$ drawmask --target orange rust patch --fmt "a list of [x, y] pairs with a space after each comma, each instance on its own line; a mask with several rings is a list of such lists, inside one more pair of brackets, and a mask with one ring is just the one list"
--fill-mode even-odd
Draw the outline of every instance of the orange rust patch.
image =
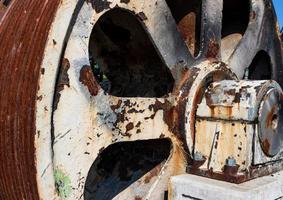
[[232, 107], [228, 106], [230, 107], [225, 108], [227, 109], [227, 112], [228, 118], [232, 118]]
[[176, 175], [184, 173], [186, 169], [187, 163], [188, 154], [186, 154], [184, 148], [183, 150], [183, 145], [182, 141], [178, 140], [174, 141], [175, 147], [174, 145], [173, 152], [174, 150], [172, 157], [173, 161], [171, 162], [174, 163], [174, 167], [173, 170], [172, 175]]
[[208, 50], [206, 56], [208, 58], [216, 58], [218, 55], [220, 47], [216, 40], [215, 39], [211, 39], [209, 42]]
[[181, 90], [183, 91], [181, 98], [186, 98], [191, 88], [192, 84], [197, 76], [200, 70], [199, 68], [195, 68], [193, 67], [188, 70], [184, 71], [182, 78], [177, 86], [175, 87], [174, 92], [175, 95], [178, 95]]
[[211, 117], [213, 117], [215, 116], [215, 106], [210, 106], [210, 111], [211, 115], [210, 113]]
[[270, 146], [270, 141], [269, 143], [268, 139], [265, 139], [263, 143], [262, 144], [264, 152], [269, 152]]
[[192, 12], [191, 12], [181, 19], [181, 20], [178, 24], [178, 28], [185, 42], [191, 53], [192, 54], [194, 55], [195, 49], [196, 44], [194, 43], [196, 42], [195, 37], [196, 16], [196, 14]]
[[272, 110], [268, 113], [265, 126], [267, 128], [271, 128], [274, 115], [277, 108], [278, 107], [274, 106], [270, 109]]
[[96, 96], [99, 90], [98, 83], [97, 83], [93, 73], [90, 66], [83, 66], [80, 72], [80, 76], [79, 81], [87, 87], [89, 91], [92, 96]]
[[9, 10], [1, 20], [0, 27], [0, 86], [1, 99], [0, 104], [1, 133], [0, 136], [0, 196], [0, 200], [23, 199], [40, 199], [38, 194], [37, 169], [35, 160], [36, 154], [35, 146], [36, 126], [36, 100], [39, 86], [40, 70], [48, 38], [50, 28], [59, 4], [61, 0], [50, 0], [46, 1], [36, 0], [21, 0], [15, 1], [9, 5]]

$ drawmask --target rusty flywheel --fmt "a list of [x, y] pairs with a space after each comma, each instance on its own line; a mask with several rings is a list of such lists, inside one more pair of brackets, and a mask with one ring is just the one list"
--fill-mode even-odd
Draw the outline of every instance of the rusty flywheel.
[[0, 3], [0, 199], [67, 199], [71, 200], [148, 199], [159, 200], [168, 198], [168, 183], [171, 176], [189, 173], [230, 182], [241, 183], [282, 169], [282, 111], [283, 61], [280, 34], [272, 3], [268, 0], [77, 0], [5, 0]]

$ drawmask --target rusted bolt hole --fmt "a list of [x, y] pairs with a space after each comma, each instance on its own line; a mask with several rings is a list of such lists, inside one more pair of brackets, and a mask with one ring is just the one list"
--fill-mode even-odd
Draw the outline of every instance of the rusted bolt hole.
[[102, 16], [98, 20], [94, 27], [90, 37], [89, 50], [90, 60], [96, 78], [104, 90], [108, 93], [114, 96], [125, 97], [161, 97], [171, 92], [174, 85], [174, 80], [170, 71], [164, 63], [152, 42], [141, 21], [135, 14], [126, 10], [120, 8], [116, 8], [107, 12]]
[[[85, 200], [99, 199], [100, 200], [110, 200], [133, 183], [153, 169], [167, 160], [171, 150], [171, 142], [166, 139], [159, 139], [157, 140], [151, 140], [119, 143], [113, 144], [103, 150], [94, 162], [89, 171], [85, 186], [84, 196]], [[138, 189], [142, 190], [142, 185], [140, 185]]]

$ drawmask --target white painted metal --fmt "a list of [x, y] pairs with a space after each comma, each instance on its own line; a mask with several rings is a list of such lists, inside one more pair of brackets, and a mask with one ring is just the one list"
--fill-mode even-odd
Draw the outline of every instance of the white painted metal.
[[283, 195], [283, 173], [278, 173], [271, 176], [262, 177], [245, 183], [239, 184], [234, 184], [201, 177], [187, 174], [173, 177], [171, 177], [169, 185], [169, 200], [185, 200], [189, 199], [200, 200], [274, 200], [281, 199]]

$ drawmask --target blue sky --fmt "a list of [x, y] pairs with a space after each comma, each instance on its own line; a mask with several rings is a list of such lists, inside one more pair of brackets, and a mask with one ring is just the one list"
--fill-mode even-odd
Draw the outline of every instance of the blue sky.
[[281, 29], [283, 26], [283, 0], [273, 0], [274, 6], [276, 10], [277, 14], [278, 21], [280, 25]]

